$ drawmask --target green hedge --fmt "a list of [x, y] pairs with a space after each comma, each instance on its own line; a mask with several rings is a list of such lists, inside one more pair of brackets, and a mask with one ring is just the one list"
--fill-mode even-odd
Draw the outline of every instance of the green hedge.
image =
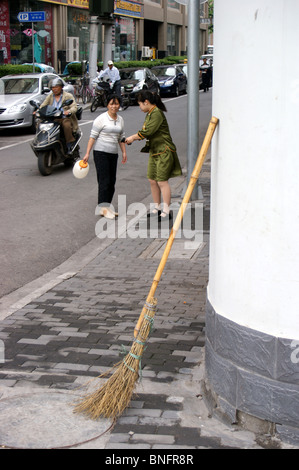
[[82, 71], [82, 67], [81, 63], [75, 63], [73, 64], [69, 64], [67, 69], [69, 73], [69, 75], [74, 76], [81, 76], [83, 75]]
[[[0, 65], [0, 77], [11, 74], [17, 74], [32, 73], [33, 71], [33, 66], [31, 65], [12, 65], [9, 64], [5, 65]], [[36, 65], [35, 68], [36, 73], [40, 72], [40, 68]]]
[[124, 61], [115, 63], [115, 66], [120, 69], [122, 68], [131, 67], [143, 67], [152, 68], [153, 66], [162, 65], [169, 65], [177, 63], [184, 63], [184, 60], [188, 58], [185, 56], [169, 56], [162, 59], [145, 60], [137, 61]]
[[[130, 67], [146, 67], [150, 68], [157, 65], [168, 65], [176, 63], [184, 63], [184, 60], [187, 60], [187, 56], [169, 56], [162, 59], [146, 60], [134, 60], [128, 61], [114, 62], [114, 65], [119, 69]], [[82, 76], [82, 68], [81, 64], [76, 63], [68, 65], [68, 69], [71, 76]], [[99, 70], [103, 68], [103, 63], [99, 62], [97, 65]]]
[[[115, 66], [119, 69], [129, 67], [146, 67], [150, 68], [157, 65], [168, 65], [176, 63], [182, 63], [188, 58], [185, 56], [168, 56], [162, 59], [146, 60], [136, 61], [138, 60], [115, 62]], [[5, 65], [0, 65], [0, 77], [10, 74], [15, 74], [32, 73], [33, 69], [32, 65], [12, 65], [9, 64]], [[76, 63], [68, 65], [68, 69], [71, 76], [82, 76], [82, 65]], [[98, 66], [99, 70], [103, 67], [103, 63], [99, 61]], [[37, 66], [35, 66], [35, 71], [40, 73], [40, 68]]]

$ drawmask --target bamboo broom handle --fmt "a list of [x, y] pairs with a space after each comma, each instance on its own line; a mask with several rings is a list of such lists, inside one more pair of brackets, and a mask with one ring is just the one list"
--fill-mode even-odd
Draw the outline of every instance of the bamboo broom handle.
[[[196, 182], [197, 181], [206, 155], [212, 139], [215, 130], [219, 120], [215, 117], [212, 117], [209, 124], [203, 143], [193, 170], [190, 180], [174, 223], [160, 262], [153, 280], [151, 288], [147, 297], [146, 302], [149, 303], [154, 296], [157, 287], [168, 258], [169, 254], [177, 232], [180, 226], [185, 210], [190, 199]], [[134, 336], [137, 336], [141, 326], [144, 315], [147, 309], [146, 304], [142, 310], [134, 331]]]

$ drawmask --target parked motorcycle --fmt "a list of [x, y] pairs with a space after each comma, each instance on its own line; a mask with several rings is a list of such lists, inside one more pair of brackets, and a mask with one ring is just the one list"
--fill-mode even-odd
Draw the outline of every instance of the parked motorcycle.
[[125, 111], [129, 106], [133, 105], [133, 103], [130, 95], [133, 90], [133, 84], [128, 84], [121, 87], [122, 101], [122, 106]]
[[102, 80], [98, 80], [95, 84], [95, 96], [92, 101], [90, 110], [91, 112], [95, 112], [97, 108], [101, 106], [106, 107], [108, 103], [107, 99], [111, 91], [110, 83], [106, 81]]
[[[38, 159], [38, 168], [42, 176], [47, 176], [51, 174], [53, 166], [62, 163], [66, 166], [73, 166], [76, 160], [80, 158], [79, 149], [79, 142], [82, 137], [82, 132], [79, 127], [74, 136], [75, 140], [70, 156], [67, 152], [67, 147], [63, 131], [60, 124], [54, 120], [64, 117], [63, 116], [63, 110], [58, 110], [53, 106], [50, 105], [39, 108], [39, 104], [34, 101], [30, 101], [31, 106], [37, 110], [35, 115], [37, 119], [37, 127], [36, 134], [31, 146]], [[76, 114], [78, 120], [81, 120], [82, 111], [82, 107], [78, 107], [78, 110]], [[71, 105], [70, 104], [74, 101], [70, 99], [62, 103], [62, 107]]]
[[[107, 107], [108, 101], [108, 97], [112, 92], [110, 84], [110, 81], [100, 80], [94, 80], [95, 92], [95, 96], [92, 102], [90, 110], [93, 112], [100, 106]], [[133, 85], [126, 85], [121, 87], [122, 102], [122, 106], [124, 110], [128, 108], [128, 106], [132, 105], [130, 94], [133, 88]]]

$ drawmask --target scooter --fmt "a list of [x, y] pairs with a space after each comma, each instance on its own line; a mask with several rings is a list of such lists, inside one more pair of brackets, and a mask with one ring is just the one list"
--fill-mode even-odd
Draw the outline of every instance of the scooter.
[[[63, 131], [60, 124], [54, 120], [64, 117], [63, 116], [63, 110], [58, 110], [53, 106], [49, 105], [39, 108], [39, 104], [34, 101], [30, 101], [30, 105], [36, 110], [37, 126], [36, 134], [31, 146], [38, 159], [38, 168], [42, 176], [47, 176], [51, 174], [53, 166], [62, 163], [68, 167], [72, 166], [80, 157], [78, 144], [82, 137], [82, 132], [79, 127], [74, 136], [75, 140], [74, 144], [72, 148], [72, 152], [69, 156]], [[82, 110], [80, 106], [76, 114], [78, 120], [81, 120]], [[70, 99], [62, 103], [62, 107], [71, 105], [70, 104], [74, 101]]]
[[133, 103], [131, 99], [131, 93], [133, 90], [133, 85], [131, 84], [127, 84], [121, 87], [122, 101], [122, 106], [125, 111], [128, 107], [133, 105]]
[[95, 112], [97, 108], [101, 106], [106, 107], [108, 103], [107, 99], [111, 91], [110, 83], [106, 81], [102, 80], [96, 80], [95, 82], [94, 80], [95, 88], [95, 96], [92, 101], [90, 110], [91, 112]]

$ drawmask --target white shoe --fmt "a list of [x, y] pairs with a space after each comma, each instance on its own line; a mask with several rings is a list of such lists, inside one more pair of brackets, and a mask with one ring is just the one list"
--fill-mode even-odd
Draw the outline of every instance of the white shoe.
[[109, 208], [107, 207], [101, 207], [99, 213], [99, 215], [103, 216], [108, 219], [113, 219], [115, 218], [115, 214], [111, 212]]
[[113, 209], [109, 208], [109, 211], [116, 217], [118, 217], [118, 212], [115, 212]]

